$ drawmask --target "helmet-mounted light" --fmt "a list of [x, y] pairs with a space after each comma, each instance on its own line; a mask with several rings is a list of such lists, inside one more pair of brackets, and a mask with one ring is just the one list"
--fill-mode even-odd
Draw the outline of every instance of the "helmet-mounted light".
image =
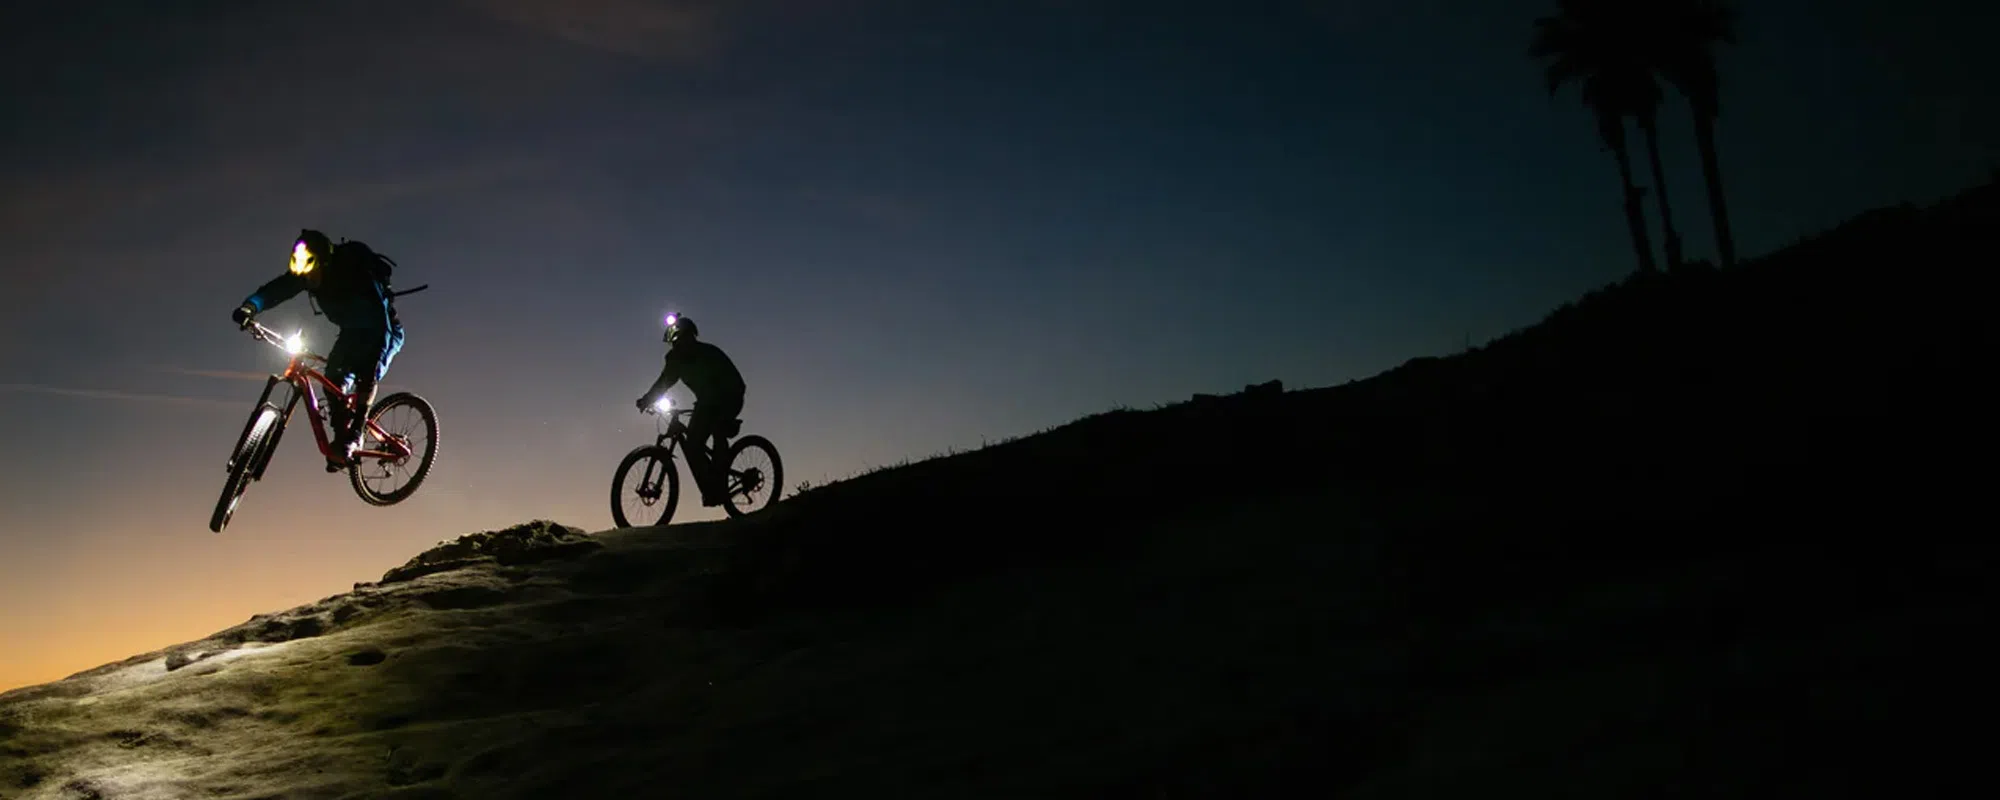
[[298, 275], [304, 275], [312, 271], [316, 265], [316, 257], [303, 239], [296, 241], [288, 269], [292, 273]]

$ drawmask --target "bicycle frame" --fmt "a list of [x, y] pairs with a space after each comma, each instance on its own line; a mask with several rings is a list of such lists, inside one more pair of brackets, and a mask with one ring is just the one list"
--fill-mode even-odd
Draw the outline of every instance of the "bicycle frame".
[[[652, 444], [631, 449], [614, 470], [611, 491], [611, 514], [618, 527], [631, 527], [629, 503], [635, 496], [650, 508], [663, 497], [666, 503], [656, 522], [638, 524], [665, 525], [670, 519], [682, 493], [676, 451], [685, 459], [696, 486], [700, 488], [704, 507], [720, 505], [730, 518], [741, 518], [776, 500], [778, 488], [782, 486], [782, 463], [775, 448], [761, 435], [742, 436], [742, 420], [736, 416], [720, 422], [713, 433], [720, 445], [711, 447], [708, 438], [696, 439], [687, 421], [697, 410], [677, 407], [665, 399], [649, 406], [641, 405], [641, 412], [656, 416], [660, 427]], [[739, 456], [749, 452], [768, 453], [768, 464], [739, 464]], [[772, 486], [769, 499], [760, 503], [759, 490]], [[698, 450], [709, 458], [700, 459], [686, 458]], [[635, 489], [632, 478], [639, 478]]]
[[[677, 409], [668, 412], [669, 422], [665, 429], [656, 436], [656, 446], [667, 447], [669, 458], [675, 456], [679, 450], [691, 448], [693, 444], [687, 438], [688, 427], [685, 420], [693, 413], [692, 409]], [[720, 470], [719, 477], [725, 479], [735, 476], [726, 464], [718, 466], [718, 454], [710, 450], [708, 458], [702, 460], [707, 462], [709, 470]], [[695, 461], [681, 456], [687, 462], [690, 473], [696, 471]], [[698, 480], [705, 476], [695, 476]]]
[[[301, 399], [305, 401], [309, 412], [308, 419], [317, 447], [325, 458], [332, 459], [335, 453], [321, 411], [320, 393], [314, 390], [315, 385], [323, 387], [329, 402], [350, 403], [352, 397], [319, 370], [309, 366], [308, 362], [326, 362], [323, 357], [302, 348], [293, 351], [283, 343], [283, 337], [261, 324], [252, 323], [257, 338], [285, 350], [291, 356], [283, 373], [269, 376], [263, 393], [255, 407], [260, 407], [269, 402], [271, 393], [281, 383], [291, 387], [292, 392], [280, 414], [279, 423], [266, 452], [274, 451]], [[365, 457], [380, 460], [395, 460], [408, 457], [414, 453], [408, 445], [394, 438], [370, 419], [365, 421], [366, 427], [388, 450], [357, 449], [353, 455], [355, 463]], [[239, 438], [247, 434], [255, 418], [254, 413]], [[261, 477], [264, 468], [260, 465], [257, 474]]]
[[668, 424], [656, 437], [655, 446], [667, 447], [671, 453], [676, 447], [685, 441], [686, 424], [683, 420], [691, 411], [678, 409], [670, 412], [670, 420]]

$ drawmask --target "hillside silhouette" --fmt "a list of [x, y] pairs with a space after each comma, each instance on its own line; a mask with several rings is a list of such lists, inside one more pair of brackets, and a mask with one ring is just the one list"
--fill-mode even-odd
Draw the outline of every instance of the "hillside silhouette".
[[1150, 410], [1119, 410], [979, 450], [886, 469], [800, 493], [752, 520], [590, 533], [545, 521], [453, 539], [349, 593], [252, 620], [207, 638], [0, 696], [0, 798], [382, 798], [908, 796], [1590, 796], [1832, 796], [1876, 780], [1928, 797], [1973, 757], [1968, 693], [1992, 560], [1981, 540], [1989, 392], [1982, 388], [1994, 338], [1977, 278], [1999, 251], [2000, 181], [1931, 204], [1880, 209], [1737, 268], [1637, 272], [1492, 343], [1334, 387], [1289, 391], [1272, 383]]

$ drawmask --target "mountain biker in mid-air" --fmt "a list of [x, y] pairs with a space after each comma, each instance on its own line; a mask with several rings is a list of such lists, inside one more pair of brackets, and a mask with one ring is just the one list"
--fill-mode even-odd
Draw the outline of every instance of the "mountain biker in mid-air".
[[[696, 399], [688, 424], [688, 441], [694, 445], [686, 454], [702, 495], [703, 505], [711, 507], [722, 504], [721, 489], [710, 480], [710, 461], [712, 454], [727, 453], [727, 438], [721, 434], [721, 427], [733, 420], [742, 412], [746, 390], [745, 381], [731, 359], [716, 345], [698, 340], [698, 328], [692, 320], [675, 314], [669, 314], [663, 340], [671, 345], [665, 355], [663, 368], [653, 385], [636, 403], [642, 411], [649, 408], [676, 383], [684, 383]], [[707, 449], [710, 439], [715, 441], [713, 449]]]
[[340, 332], [326, 358], [324, 374], [354, 398], [355, 408], [350, 412], [342, 403], [331, 403], [335, 456], [329, 457], [326, 469], [331, 472], [346, 468], [358, 443], [376, 395], [376, 387], [404, 342], [404, 332], [395, 309], [388, 276], [394, 264], [359, 241], [344, 241], [337, 246], [323, 233], [305, 228], [295, 241], [288, 270], [257, 288], [231, 315], [240, 328], [247, 328], [256, 315], [305, 291]]

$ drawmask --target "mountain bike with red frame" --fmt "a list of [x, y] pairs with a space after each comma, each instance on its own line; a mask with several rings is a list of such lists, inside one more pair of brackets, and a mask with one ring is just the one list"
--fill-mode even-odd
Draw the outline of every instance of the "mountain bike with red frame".
[[[335, 402], [352, 412], [354, 399], [311, 363], [325, 364], [325, 358], [306, 349], [299, 333], [287, 338], [253, 321], [244, 329], [257, 339], [286, 351], [290, 359], [283, 373], [271, 375], [226, 464], [227, 479], [210, 520], [210, 530], [220, 533], [229, 523], [250, 483], [260, 480], [292, 415], [303, 400], [318, 449], [331, 463], [337, 460], [328, 419]], [[353, 488], [363, 501], [376, 506], [391, 506], [411, 497], [434, 466], [439, 437], [436, 411], [426, 399], [408, 392], [395, 392], [381, 399], [370, 411], [358, 447], [345, 468]], [[375, 481], [395, 478], [399, 474], [408, 480], [395, 488], [382, 488]]]

